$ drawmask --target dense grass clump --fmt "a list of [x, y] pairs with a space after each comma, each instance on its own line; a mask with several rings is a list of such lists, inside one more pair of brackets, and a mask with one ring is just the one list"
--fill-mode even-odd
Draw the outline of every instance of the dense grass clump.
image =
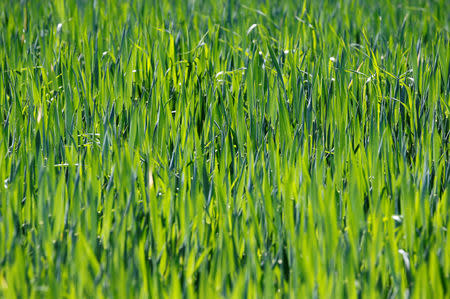
[[184, 297], [221, 298], [387, 298], [450, 298], [450, 248], [448, 227], [450, 202], [450, 6], [447, 0], [388, 1], [338, 0], [299, 1], [225, 0], [172, 1], [2, 0], [0, 10], [0, 297], [41, 298], [173, 298]]

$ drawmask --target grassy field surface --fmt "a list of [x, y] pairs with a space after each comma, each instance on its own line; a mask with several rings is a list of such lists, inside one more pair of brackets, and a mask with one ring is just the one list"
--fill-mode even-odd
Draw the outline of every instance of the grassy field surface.
[[447, 0], [387, 1], [338, 0], [332, 1], [195, 0], [177, 1], [0, 0], [0, 298], [173, 298], [450, 298], [450, 247], [448, 226], [450, 217], [450, 6]]

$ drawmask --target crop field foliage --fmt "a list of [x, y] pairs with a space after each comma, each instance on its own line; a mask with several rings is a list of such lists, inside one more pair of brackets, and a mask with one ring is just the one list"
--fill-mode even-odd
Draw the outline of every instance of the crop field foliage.
[[446, 0], [388, 1], [328, 0], [310, 1], [173, 1], [1, 0], [0, 13], [0, 297], [11, 298], [177, 298], [181, 297], [222, 298], [450, 298], [450, 275], [449, 213], [450, 205], [450, 6]]

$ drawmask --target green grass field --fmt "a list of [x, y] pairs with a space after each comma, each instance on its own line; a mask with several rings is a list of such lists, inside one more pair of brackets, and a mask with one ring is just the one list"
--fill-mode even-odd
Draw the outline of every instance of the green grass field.
[[0, 0], [0, 297], [17, 298], [450, 298], [450, 71], [450, 6], [447, 0], [381, 1], [346, 0], [288, 1], [246, 0], [129, 1], [75, 0]]

